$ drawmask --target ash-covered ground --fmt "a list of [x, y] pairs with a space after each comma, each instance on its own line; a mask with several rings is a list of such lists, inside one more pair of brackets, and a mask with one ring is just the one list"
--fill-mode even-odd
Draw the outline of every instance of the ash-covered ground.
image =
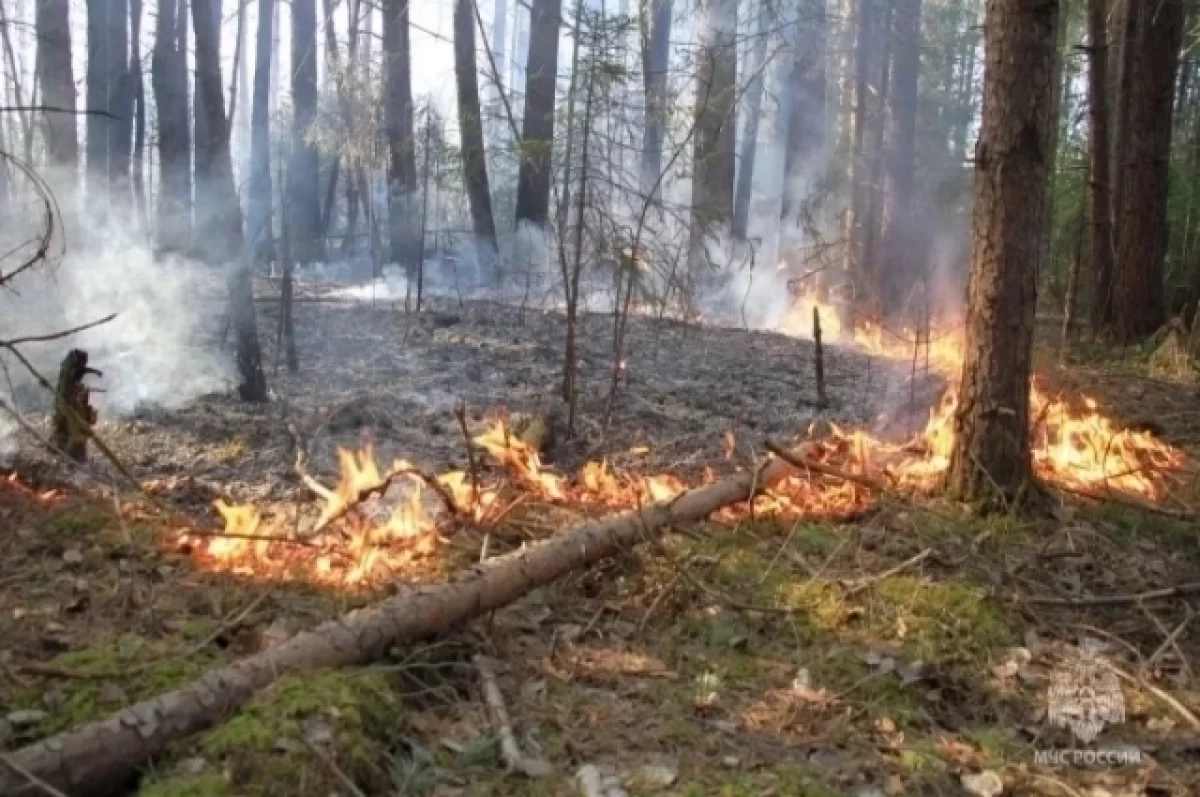
[[[471, 434], [479, 433], [500, 413], [544, 413], [559, 405], [565, 320], [561, 313], [481, 300], [428, 298], [420, 315], [404, 312], [404, 301], [349, 299], [330, 286], [304, 285], [294, 309], [299, 371], [289, 374], [277, 350], [279, 306], [265, 281], [256, 305], [272, 402], [261, 406], [242, 404], [232, 393], [207, 395], [177, 409], [141, 408], [125, 417], [101, 417], [97, 432], [138, 478], [189, 477], [241, 500], [286, 496], [300, 489], [294, 471], [296, 441], [308, 451], [310, 470], [332, 481], [336, 447], [373, 442], [380, 464], [402, 457], [432, 471], [467, 466], [464, 440], [453, 411], [459, 401], [467, 406]], [[760, 451], [763, 437], [801, 434], [817, 418], [857, 426], [909, 400], [907, 365], [871, 359], [849, 347], [827, 342], [824, 363], [828, 409], [817, 409], [813, 342], [774, 333], [640, 316], [629, 319], [623, 371], [609, 428], [601, 425], [613, 368], [613, 315], [587, 313], [579, 320], [580, 412], [573, 440], [559, 433], [547, 456], [550, 465], [569, 473], [588, 459], [606, 458], [615, 467], [646, 472], [696, 473], [707, 464], [720, 471]], [[728, 455], [725, 431], [735, 433], [738, 449], [733, 459]], [[93, 469], [113, 470], [98, 454], [92, 454]]]

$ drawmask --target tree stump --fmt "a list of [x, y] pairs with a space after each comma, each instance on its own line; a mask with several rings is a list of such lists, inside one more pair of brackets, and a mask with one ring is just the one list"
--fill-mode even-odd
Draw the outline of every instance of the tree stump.
[[60, 367], [56, 390], [53, 423], [52, 442], [57, 449], [79, 462], [85, 462], [87, 442], [97, 418], [96, 410], [90, 405], [90, 390], [82, 380], [89, 374], [102, 376], [101, 372], [87, 366], [88, 356], [86, 352], [74, 348], [65, 357]]

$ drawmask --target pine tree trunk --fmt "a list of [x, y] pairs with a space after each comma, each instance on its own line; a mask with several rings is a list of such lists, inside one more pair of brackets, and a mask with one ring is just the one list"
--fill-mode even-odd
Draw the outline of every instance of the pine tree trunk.
[[454, 46], [458, 117], [463, 168], [463, 177], [467, 192], [473, 225], [477, 258], [482, 272], [490, 274], [494, 266], [497, 253], [496, 231], [492, 212], [482, 126], [482, 116], [476, 64], [474, 0], [454, 0]]
[[812, 7], [803, 4], [798, 12], [796, 35], [791, 45], [792, 59], [786, 90], [787, 101], [785, 107], [787, 114], [781, 218], [781, 249], [786, 254], [797, 242], [795, 232], [802, 226], [798, 218], [801, 202], [822, 175], [814, 174], [825, 143], [826, 95], [825, 40], [828, 34], [826, 0], [815, 0]]
[[893, 35], [894, 70], [886, 111], [889, 143], [886, 155], [884, 195], [885, 201], [881, 253], [882, 308], [887, 317], [909, 310], [909, 320], [915, 321], [910, 309], [903, 306], [921, 277], [920, 244], [915, 240], [920, 225], [914, 217], [914, 172], [921, 38], [921, 0], [897, 0], [893, 15]]
[[[1125, 168], [1120, 184], [1119, 204], [1114, 219], [1119, 229], [1114, 278], [1114, 314], [1116, 339], [1125, 344], [1137, 343], [1156, 332], [1165, 321], [1164, 262], [1167, 243], [1167, 207], [1171, 138], [1173, 127], [1174, 87], [1183, 32], [1184, 12], [1183, 0], [1156, 0], [1142, 20], [1139, 37], [1125, 44], [1134, 53], [1125, 63], [1134, 72], [1128, 83], [1131, 92], [1122, 157]], [[1134, 5], [1145, 0], [1126, 0]]]
[[291, 79], [293, 112], [290, 159], [288, 167], [286, 208], [289, 215], [289, 223], [291, 252], [295, 262], [301, 264], [316, 262], [323, 257], [323, 242], [320, 236], [320, 208], [321, 200], [318, 152], [308, 141], [307, 135], [316, 114], [318, 53], [316, 39], [316, 0], [295, 0], [291, 5], [292, 32], [291, 43]]
[[146, 102], [141, 51], [141, 21], [143, 9], [143, 0], [130, 0], [131, 25], [130, 32], [130, 50], [129, 71], [133, 93], [134, 135], [131, 172], [132, 185], [139, 226], [144, 230], [147, 229], [146, 190], [144, 183], [146, 127]]
[[109, 111], [111, 68], [109, 62], [109, 15], [111, 11], [111, 0], [87, 0], [86, 109], [92, 112], [86, 118], [86, 159], [87, 185], [90, 201], [99, 206], [103, 204], [104, 195], [108, 188], [108, 178], [109, 134], [111, 119]]
[[213, 0], [192, 0], [192, 16], [195, 32], [198, 85], [204, 96], [203, 103], [206, 113], [206, 150], [197, 153], [197, 215], [200, 238], [206, 244], [204, 251], [214, 262], [226, 268], [230, 302], [230, 314], [235, 336], [236, 352], [240, 378], [239, 393], [244, 401], [262, 402], [268, 399], [257, 332], [250, 268], [243, 251], [242, 217], [233, 176], [229, 134], [224, 106], [224, 97], [216, 39], [219, 35], [214, 16]]
[[878, 33], [880, 54], [879, 67], [869, 91], [876, 101], [876, 112], [867, 114], [871, 124], [872, 139], [867, 146], [867, 160], [869, 167], [866, 186], [866, 208], [862, 228], [862, 261], [861, 270], [868, 286], [868, 295], [872, 297], [868, 307], [872, 317], [881, 312], [883, 303], [883, 284], [879, 258], [879, 246], [882, 235], [881, 224], [884, 168], [887, 164], [885, 159], [889, 101], [891, 92], [892, 55], [895, 37], [892, 30], [897, 0], [882, 0], [885, 6]]
[[1112, 287], [1114, 260], [1110, 171], [1111, 159], [1110, 149], [1109, 88], [1108, 68], [1110, 61], [1107, 33], [1105, 0], [1088, 0], [1089, 59], [1090, 185], [1091, 216], [1092, 220], [1090, 241], [1092, 266], [1095, 280], [1092, 313], [1092, 327], [1095, 332], [1108, 330], [1112, 322]]
[[657, 201], [660, 189], [663, 155], [663, 142], [669, 109], [666, 100], [673, 4], [672, 0], [643, 0], [649, 7], [643, 12], [649, 17], [649, 29], [643, 49], [644, 89], [644, 122], [640, 178], [645, 201]]
[[864, 268], [865, 221], [867, 196], [865, 137], [868, 118], [868, 74], [870, 63], [871, 19], [874, 12], [872, 0], [856, 0], [854, 25], [855, 33], [852, 90], [853, 107], [848, 121], [850, 142], [848, 158], [848, 182], [849, 193], [843, 229], [845, 251], [844, 270], [853, 287], [854, 305], [870, 307], [873, 302]]
[[[197, 67], [194, 71], [194, 83], [192, 125], [194, 149], [195, 153], [194, 164], [196, 172], [193, 179], [198, 187], [201, 179], [199, 175], [201, 157], [201, 153], [208, 151], [209, 147], [207, 127], [208, 112], [204, 104], [204, 94], [200, 87], [200, 75]], [[212, 4], [213, 23], [217, 32], [217, 38], [216, 45], [219, 58], [222, 45], [222, 10], [223, 0], [209, 0]], [[203, 241], [196, 241], [197, 246], [204, 246]], [[197, 226], [202, 222], [197, 217]]]
[[37, 36], [36, 69], [45, 105], [65, 109], [65, 113], [47, 113], [43, 115], [44, 134], [49, 165], [62, 168], [56, 178], [65, 182], [63, 187], [69, 194], [75, 183], [78, 157], [77, 120], [74, 115], [76, 100], [73, 72], [70, 27], [70, 0], [37, 0], [35, 21]]
[[389, 226], [391, 260], [401, 265], [409, 276], [413, 276], [419, 253], [416, 248], [419, 236], [417, 229], [417, 181], [409, 38], [409, 0], [389, 0], [382, 6], [385, 83], [384, 113], [389, 156], [388, 184], [390, 201]]
[[129, 0], [108, 0], [108, 39], [107, 52], [110, 71], [109, 80], [109, 109], [114, 118], [109, 120], [108, 135], [108, 163], [110, 187], [112, 199], [123, 205], [130, 199], [129, 188], [134, 108], [133, 86], [129, 68]]
[[764, 71], [770, 24], [773, 20], [766, 4], [760, 4], [758, 11], [758, 23], [749, 66], [748, 85], [745, 95], [745, 125], [741, 147], [740, 161], [737, 165], [737, 177], [731, 233], [734, 240], [745, 242], [748, 233], [749, 213], [753, 195], [754, 170], [764, 85]]
[[189, 244], [191, 236], [191, 139], [188, 112], [188, 86], [183, 18], [187, 13], [186, 0], [159, 0], [154, 46], [151, 65], [151, 83], [156, 105], [160, 176], [157, 211], [157, 240], [159, 247], [169, 251], [185, 249]]
[[[530, 16], [530, 33], [525, 67], [526, 83], [516, 207], [516, 223], [528, 222], [544, 230], [548, 222], [555, 119], [555, 107], [561, 0], [533, 0]], [[514, 62], [518, 60], [518, 54], [514, 52]]]
[[705, 0], [704, 21], [698, 53], [693, 150], [690, 237], [692, 279], [698, 278], [704, 261], [705, 238], [715, 235], [720, 236], [732, 221], [735, 180], [735, 117], [737, 47], [736, 40], [737, 0]]
[[1042, 203], [1052, 155], [1049, 150], [1059, 12], [1058, 0], [991, 0], [987, 7], [983, 110], [979, 141], [976, 148], [971, 273], [968, 294], [965, 356], [957, 409], [954, 416], [955, 439], [946, 479], [950, 494], [970, 502], [992, 497], [997, 490], [1004, 497], [1018, 497], [1032, 485], [1029, 433], [1029, 400], [1037, 284], [1038, 235], [1043, 219]]
[[274, 40], [275, 0], [259, 0], [256, 39], [254, 83], [252, 103], [249, 191], [247, 233], [252, 263], [264, 263], [270, 261], [273, 255], [272, 190], [270, 163], [270, 97], [272, 50]]

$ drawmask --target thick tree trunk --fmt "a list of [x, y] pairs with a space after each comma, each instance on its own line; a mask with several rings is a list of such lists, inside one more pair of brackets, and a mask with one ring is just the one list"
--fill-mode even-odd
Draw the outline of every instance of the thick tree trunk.
[[1018, 497], [1032, 482], [1029, 434], [1029, 402], [1039, 253], [1038, 232], [1043, 220], [1042, 204], [1051, 156], [1049, 148], [1059, 13], [1059, 0], [990, 0], [987, 7], [984, 88], [982, 124], [976, 149], [972, 257], [967, 310], [965, 358], [954, 424], [955, 438], [946, 479], [950, 493], [964, 500], [975, 501], [990, 497], [998, 490], [1005, 497]]
[[644, 93], [644, 111], [645, 115], [640, 172], [640, 178], [645, 201], [657, 201], [663, 158], [663, 142], [669, 109], [667, 103], [667, 81], [669, 68], [670, 40], [673, 0], [642, 0], [648, 4], [649, 29], [643, 49]]
[[855, 0], [855, 33], [852, 104], [848, 122], [850, 142], [847, 182], [849, 191], [843, 230], [845, 251], [844, 270], [852, 285], [855, 305], [869, 307], [873, 302], [865, 272], [865, 223], [867, 195], [865, 136], [868, 118], [870, 49], [873, 8], [872, 0]]
[[156, 104], [160, 176], [157, 211], [157, 243], [164, 250], [179, 250], [188, 248], [191, 236], [191, 139], [188, 112], [188, 89], [184, 19], [187, 13], [186, 0], [159, 0], [154, 46], [151, 65], [151, 83]]
[[1114, 263], [1110, 170], [1111, 158], [1110, 149], [1109, 86], [1108, 67], [1110, 62], [1107, 33], [1105, 0], [1088, 0], [1089, 57], [1090, 185], [1091, 216], [1092, 222], [1090, 241], [1092, 266], [1094, 275], [1094, 291], [1092, 313], [1092, 328], [1097, 332], [1109, 330], [1112, 322], [1112, 286]]
[[865, 217], [862, 226], [862, 263], [861, 268], [871, 299], [867, 308], [873, 317], [882, 311], [884, 287], [879, 258], [879, 248], [882, 235], [881, 223], [883, 196], [884, 169], [887, 165], [886, 152], [886, 138], [891, 91], [892, 57], [894, 42], [892, 27], [898, 0], [880, 0], [885, 4], [878, 32], [879, 46], [879, 66], [869, 90], [870, 94], [876, 101], [876, 111], [867, 115], [871, 125], [872, 139], [866, 148], [868, 165]]
[[419, 235], [417, 228], [417, 182], [409, 36], [409, 0], [389, 0], [382, 6], [385, 83], [384, 113], [389, 156], [388, 182], [390, 202], [389, 215], [390, 259], [402, 266], [410, 277], [414, 276], [419, 254], [417, 250]]
[[753, 195], [754, 168], [764, 85], [764, 71], [770, 24], [773, 20], [766, 4], [760, 4], [758, 11], [759, 16], [756, 35], [749, 64], [748, 86], [745, 97], [746, 119], [740, 153], [740, 161], [737, 165], [737, 178], [731, 234], [736, 241], [745, 241], [748, 233], [749, 213]]
[[296, 263], [312, 263], [323, 258], [323, 242], [320, 236], [320, 202], [319, 157], [316, 149], [306, 138], [316, 114], [317, 90], [316, 0], [295, 0], [291, 6], [292, 29], [291, 48], [291, 75], [293, 116], [286, 205], [291, 235], [291, 252]]
[[884, 199], [885, 203], [880, 258], [882, 293], [882, 308], [887, 317], [908, 311], [910, 322], [913, 308], [903, 306], [921, 277], [921, 247], [916, 239], [920, 228], [919, 220], [914, 217], [914, 172], [921, 37], [921, 0], [896, 0], [893, 15], [893, 67], [892, 84], [887, 96], [886, 121], [888, 132], [888, 149], [885, 155]]
[[533, 0], [526, 67], [525, 97], [516, 208], [516, 223], [529, 222], [544, 230], [548, 222], [554, 133], [561, 0]]
[[411, 590], [305, 632], [253, 656], [217, 670], [180, 689], [133, 705], [104, 720], [93, 722], [8, 754], [16, 766], [0, 769], [0, 794], [31, 795], [40, 793], [17, 768], [75, 797], [115, 793], [138, 766], [166, 751], [169, 745], [223, 721], [262, 689], [284, 675], [324, 668], [365, 664], [383, 657], [391, 648], [431, 637], [509, 604], [537, 588], [623, 552], [673, 526], [699, 521], [721, 508], [745, 500], [792, 472], [788, 464], [776, 459], [760, 474], [746, 472], [646, 507], [582, 525], [573, 530], [474, 567], [447, 583]]
[[[204, 94], [200, 87], [200, 78], [198, 67], [194, 71], [194, 83], [192, 125], [195, 156], [194, 163], [195, 170], [194, 181], [198, 187], [201, 180], [200, 174], [202, 154], [209, 150], [207, 122], [208, 118], [208, 112], [204, 102]], [[220, 57], [222, 42], [222, 10], [223, 0], [211, 0], [213, 21], [217, 34], [216, 46]], [[196, 241], [199, 246], [204, 246], [203, 241]], [[186, 42], [186, 33], [183, 40]]]
[[216, 40], [218, 32], [213, 13], [212, 0], [193, 0], [192, 17], [195, 30], [198, 84], [204, 95], [204, 107], [206, 111], [207, 149], [198, 153], [197, 207], [201, 238], [206, 244], [205, 252], [214, 262], [226, 268], [230, 302], [230, 316], [234, 331], [240, 380], [239, 393], [244, 401], [266, 401], [267, 395], [257, 331], [249, 263], [244, 256], [242, 218], [233, 175], [223, 91]]
[[693, 137], [693, 169], [691, 193], [691, 267], [693, 280], [699, 276], [698, 268], [703, 264], [706, 237], [724, 233], [732, 220], [735, 182], [735, 117], [737, 47], [736, 40], [737, 0], [706, 0], [698, 55]]
[[792, 61], [786, 91], [787, 131], [786, 135], [781, 213], [781, 249], [786, 254], [799, 242], [796, 233], [802, 226], [799, 216], [802, 202], [822, 175], [816, 174], [825, 147], [826, 95], [825, 39], [828, 34], [826, 0], [815, 0], [811, 7], [805, 5], [799, 10], [795, 38], [792, 44]]
[[271, 259], [273, 250], [272, 191], [269, 148], [270, 122], [269, 118], [272, 53], [274, 37], [275, 0], [259, 0], [256, 39], [254, 83], [252, 105], [249, 190], [247, 239], [252, 262], [263, 263]]
[[[1126, 58], [1126, 65], [1133, 73], [1127, 84], [1131, 93], [1121, 156], [1124, 168], [1119, 185], [1120, 197], [1114, 220], [1119, 229], [1114, 279], [1114, 307], [1115, 331], [1118, 341], [1128, 344], [1139, 342], [1159, 329], [1165, 321], [1163, 267], [1167, 241], [1167, 209], [1170, 147], [1173, 124], [1173, 94], [1183, 30], [1184, 13], [1183, 0], [1159, 0], [1145, 10], [1138, 38], [1125, 43], [1133, 58]], [[1127, 0], [1136, 6], [1145, 0]]]
[[110, 187], [112, 191], [112, 198], [123, 205], [129, 200], [130, 174], [134, 108], [134, 92], [129, 66], [130, 62], [128, 29], [129, 21], [129, 0], [108, 0], [108, 39], [107, 52], [110, 71], [109, 80], [109, 110], [113, 115], [108, 128], [108, 163]]
[[458, 113], [464, 182], [467, 191], [475, 238], [477, 256], [482, 273], [490, 273], [493, 269], [497, 252], [496, 232], [492, 212], [482, 126], [482, 119], [475, 53], [475, 22], [473, 0], [456, 0], [454, 7], [454, 44]]
[[76, 95], [73, 75], [69, 12], [70, 0], [37, 0], [35, 21], [37, 34], [36, 69], [45, 105], [66, 109], [66, 113], [45, 113], [43, 119], [48, 162], [51, 166], [62, 168], [56, 179], [65, 181], [63, 188], [70, 192], [77, 177], [76, 173], [78, 157], [77, 120], [73, 113], [76, 107]]

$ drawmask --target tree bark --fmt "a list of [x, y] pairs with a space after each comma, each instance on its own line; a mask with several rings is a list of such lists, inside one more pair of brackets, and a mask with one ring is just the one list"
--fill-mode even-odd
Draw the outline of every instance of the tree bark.
[[893, 72], [887, 98], [888, 151], [885, 156], [884, 199], [885, 203], [880, 254], [880, 281], [883, 286], [881, 300], [885, 316], [893, 316], [908, 311], [908, 321], [915, 321], [911, 309], [903, 306], [921, 277], [921, 247], [916, 239], [920, 226], [915, 217], [914, 174], [921, 38], [921, 0], [896, 0], [893, 15]]
[[855, 0], [855, 29], [852, 107], [848, 121], [850, 142], [847, 180], [849, 195], [846, 209], [843, 235], [845, 249], [844, 270], [852, 285], [855, 305], [868, 306], [873, 303], [868, 281], [864, 272], [865, 226], [867, 195], [865, 138], [868, 116], [868, 101], [872, 5], [872, 0]]
[[113, 116], [108, 127], [108, 164], [110, 187], [113, 199], [124, 205], [129, 199], [134, 107], [133, 86], [129, 66], [130, 62], [128, 26], [130, 21], [128, 0], [109, 0], [108, 12], [107, 51], [109, 69], [109, 109]]
[[134, 133], [131, 173], [132, 185], [138, 221], [143, 230], [147, 229], [146, 191], [144, 182], [145, 166], [146, 119], [146, 102], [141, 51], [141, 21], [143, 9], [143, 0], [130, 0], [130, 13], [131, 19], [129, 72], [131, 81], [134, 119]]
[[669, 110], [667, 104], [667, 81], [669, 68], [670, 40], [673, 0], [643, 0], [648, 4], [649, 28], [643, 52], [644, 88], [644, 109], [645, 115], [640, 172], [641, 185], [646, 201], [657, 202], [663, 155], [663, 143]]
[[316, 0], [295, 0], [291, 6], [292, 31], [291, 46], [291, 78], [293, 113], [290, 160], [288, 167], [286, 211], [289, 215], [290, 245], [294, 262], [301, 264], [314, 262], [323, 258], [323, 242], [320, 236], [320, 203], [319, 157], [316, 149], [306, 138], [315, 117], [317, 104]]
[[[1160, 0], [1145, 10], [1137, 39], [1125, 43], [1133, 55], [1125, 64], [1133, 73], [1128, 83], [1131, 94], [1124, 136], [1123, 173], [1120, 183], [1120, 197], [1115, 219], [1120, 225], [1114, 279], [1114, 314], [1116, 339], [1124, 344], [1138, 343], [1158, 330], [1165, 321], [1163, 270], [1167, 241], [1167, 205], [1175, 81], [1183, 32], [1184, 11], [1183, 0]], [[1126, 0], [1136, 6], [1145, 0]]]
[[1096, 332], [1109, 330], [1112, 322], [1112, 284], [1114, 264], [1110, 170], [1109, 79], [1108, 75], [1109, 57], [1105, 0], [1088, 0], [1089, 57], [1090, 185], [1091, 216], [1092, 220], [1090, 241], [1092, 266], [1095, 280], [1092, 313], [1092, 328]]
[[825, 146], [826, 96], [825, 40], [828, 33], [826, 0], [814, 0], [811, 6], [802, 6], [792, 47], [792, 62], [786, 90], [787, 129], [785, 143], [783, 186], [781, 209], [781, 249], [786, 253], [799, 242], [795, 233], [801, 226], [798, 216], [801, 203], [821, 176], [815, 173]]
[[533, 0], [530, 16], [530, 32], [525, 70], [526, 80], [516, 207], [516, 223], [528, 222], [544, 230], [548, 222], [555, 118], [555, 109], [561, 0]]
[[[586, 523], [569, 532], [475, 566], [446, 583], [412, 590], [321, 625], [250, 657], [214, 671], [180, 689], [128, 707], [107, 719], [95, 721], [8, 754], [11, 761], [27, 773], [76, 797], [114, 793], [139, 765], [166, 751], [168, 745], [217, 724], [241, 707], [257, 692], [285, 675], [323, 668], [365, 664], [383, 657], [390, 648], [430, 637], [509, 604], [534, 589], [623, 552], [673, 526], [698, 521], [721, 508], [742, 501], [775, 484], [793, 470], [787, 463], [774, 459], [761, 474], [745, 472], [638, 510]], [[0, 768], [0, 794], [33, 795], [39, 791], [12, 767]]]
[[151, 83], [156, 104], [160, 175], [157, 211], [157, 241], [160, 248], [170, 251], [188, 248], [191, 236], [192, 177], [191, 172], [191, 138], [188, 114], [188, 88], [184, 18], [187, 13], [186, 0], [159, 0], [154, 45], [151, 64]]
[[496, 233], [492, 211], [483, 136], [481, 107], [476, 64], [474, 0], [454, 0], [454, 45], [458, 116], [464, 181], [468, 195], [478, 261], [485, 273], [491, 273], [497, 254]]
[[746, 118], [740, 154], [740, 161], [737, 165], [737, 177], [731, 233], [734, 240], [743, 242], [747, 239], [750, 207], [753, 196], [753, 183], [759, 125], [762, 108], [766, 52], [772, 16], [766, 4], [760, 4], [758, 11], [758, 23], [749, 66], [748, 85], [745, 96]]
[[389, 0], [382, 6], [385, 85], [384, 113], [389, 156], [388, 184], [390, 197], [389, 226], [391, 260], [403, 266], [407, 275], [413, 277], [418, 255], [416, 249], [419, 236], [416, 226], [417, 214], [417, 182], [409, 36], [409, 0]]
[[270, 95], [272, 56], [274, 37], [275, 0], [259, 0], [256, 39], [254, 83], [252, 105], [248, 218], [247, 238], [249, 243], [251, 262], [263, 263], [271, 260], [273, 250], [272, 191], [269, 144], [270, 140]]
[[108, 18], [111, 11], [111, 0], [87, 0], [86, 108], [92, 112], [86, 118], [86, 154], [87, 188], [91, 199], [97, 207], [104, 201], [102, 196], [108, 187], [109, 132], [111, 124], [109, 101], [111, 72], [109, 50], [109, 25]]
[[697, 81], [693, 135], [693, 169], [691, 195], [691, 267], [695, 278], [705, 252], [704, 238], [721, 232], [732, 222], [735, 179], [735, 118], [737, 44], [736, 40], [737, 0], [705, 0], [704, 18], [697, 58]]
[[197, 186], [198, 223], [207, 255], [227, 270], [231, 323], [234, 331], [240, 380], [238, 391], [243, 400], [257, 402], [267, 399], [252, 293], [251, 272], [243, 251], [244, 244], [241, 212], [233, 176], [224, 98], [216, 40], [218, 33], [213, 14], [212, 0], [192, 0], [192, 15], [195, 31], [198, 84], [204, 95], [203, 104], [207, 114], [206, 125], [207, 150], [198, 153]]
[[77, 120], [74, 115], [76, 100], [73, 72], [69, 14], [70, 0], [37, 0], [35, 21], [37, 34], [36, 69], [40, 82], [43, 101], [46, 106], [66, 109], [66, 113], [44, 113], [43, 120], [48, 162], [53, 167], [61, 167], [61, 173], [58, 178], [65, 181], [63, 188], [70, 192], [75, 183], [78, 157]]
[[1051, 158], [1049, 148], [1059, 13], [1059, 0], [990, 0], [987, 7], [983, 110], [980, 137], [976, 148], [972, 256], [967, 309], [965, 359], [954, 422], [955, 438], [946, 479], [950, 494], [974, 502], [991, 497], [1020, 497], [1032, 484], [1029, 432], [1029, 400], [1039, 255], [1038, 231], [1042, 226], [1044, 192]]
[[[204, 103], [204, 94], [200, 86], [199, 68], [195, 68], [194, 83], [192, 123], [194, 151], [195, 151], [194, 165], [196, 173], [194, 179], [199, 195], [200, 174], [202, 153], [207, 152], [209, 148], [207, 123], [208, 113]], [[217, 33], [216, 46], [219, 59], [222, 45], [222, 12], [223, 0], [210, 0], [214, 25]], [[203, 247], [203, 241], [196, 241], [197, 245]], [[187, 40], [184, 33], [185, 45]]]

